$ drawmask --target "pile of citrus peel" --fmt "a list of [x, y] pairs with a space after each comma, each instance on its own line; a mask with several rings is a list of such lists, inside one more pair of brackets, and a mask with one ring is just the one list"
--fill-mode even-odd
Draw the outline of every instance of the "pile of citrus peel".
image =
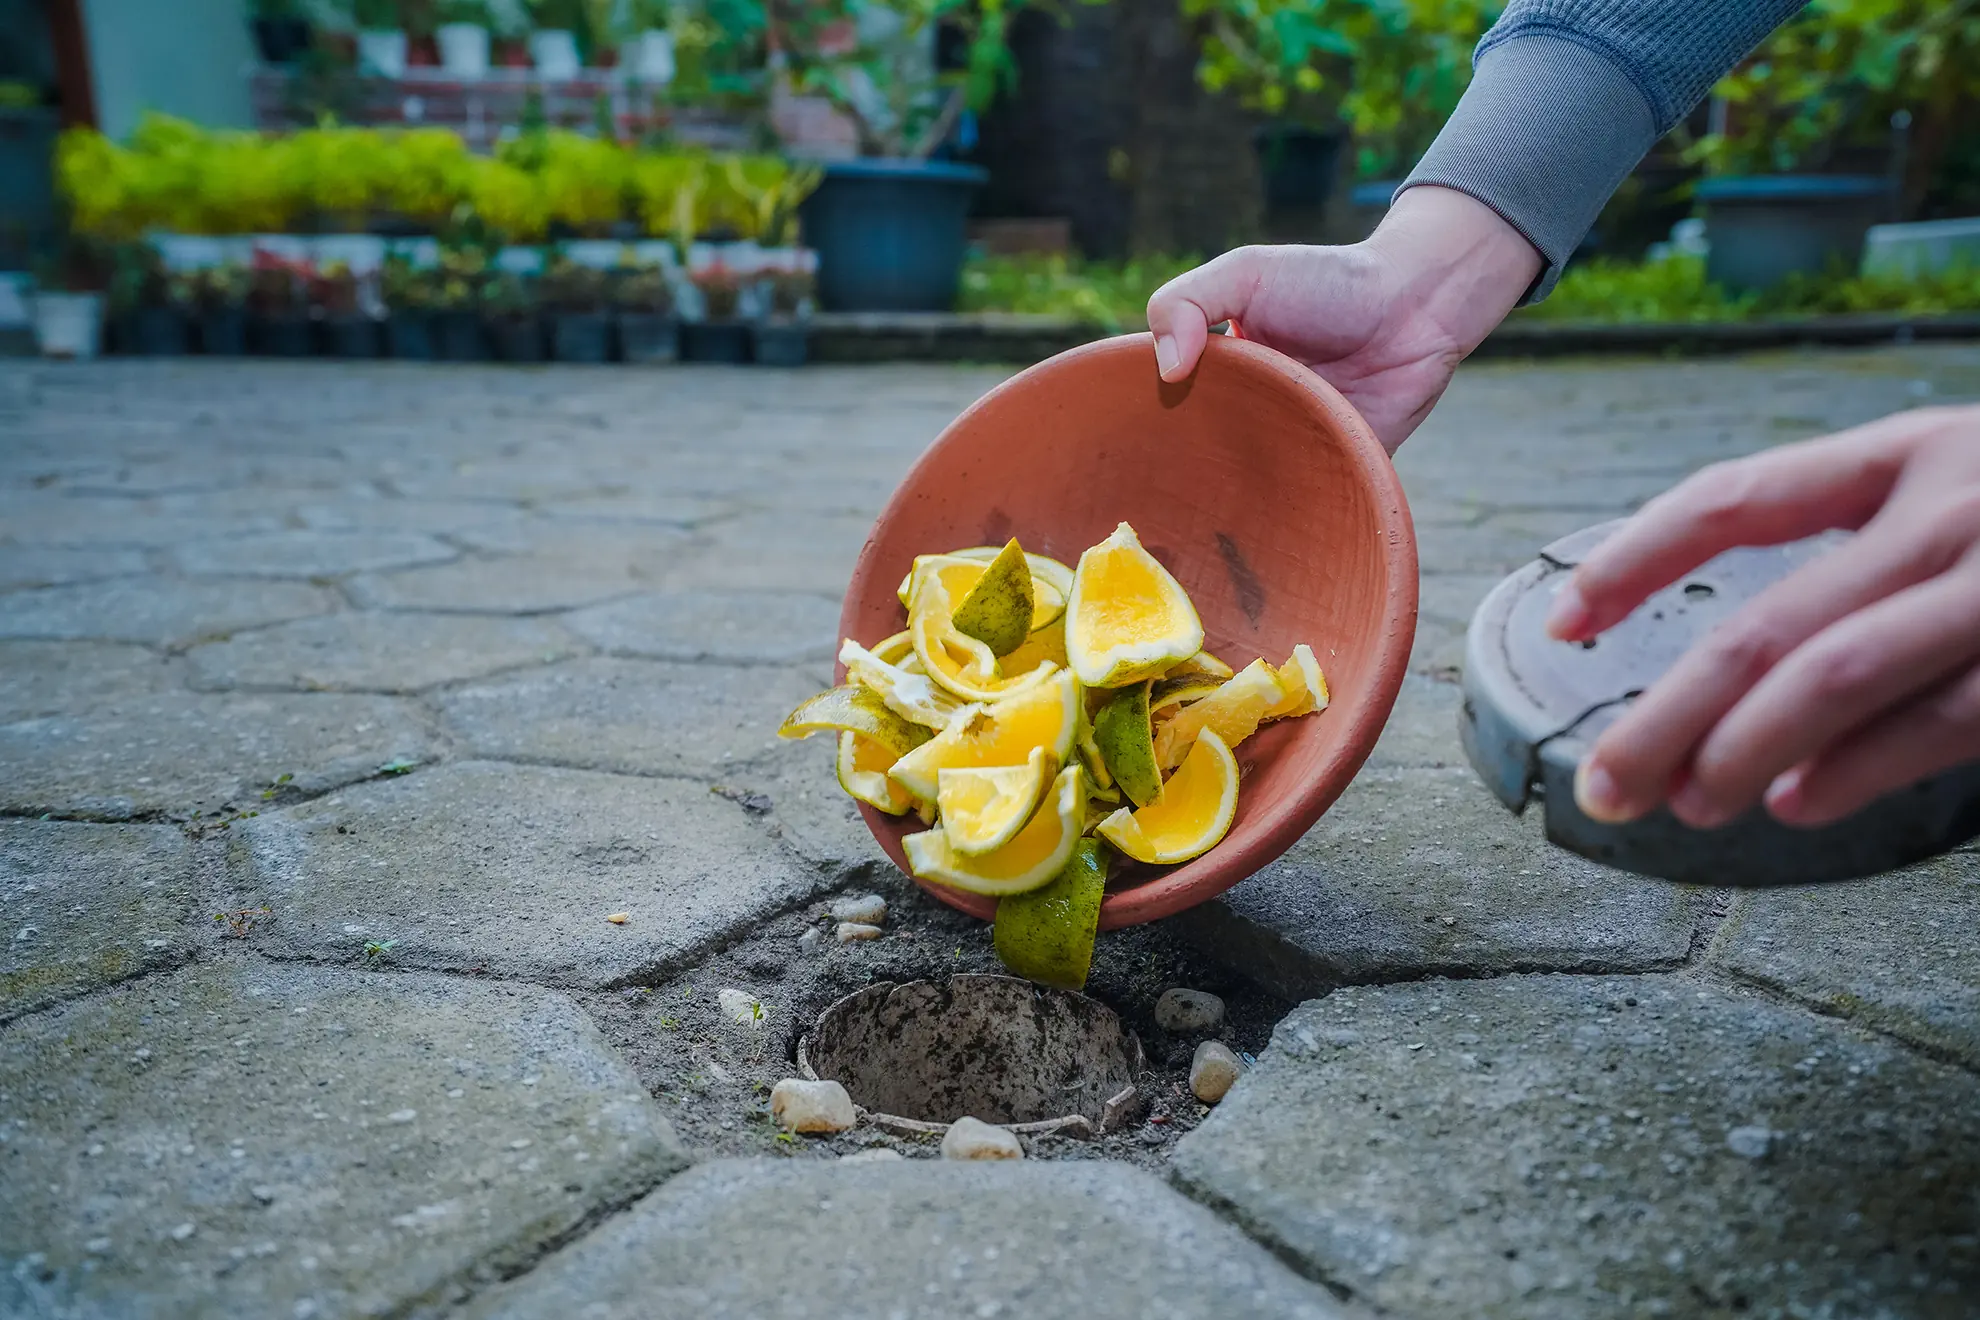
[[999, 898], [994, 943], [1007, 966], [1035, 980], [1078, 988], [1086, 979], [1109, 864], [1100, 840], [1137, 862], [1160, 865], [1184, 862], [1216, 846], [1234, 820], [1240, 775], [1232, 749], [1264, 723], [1324, 710], [1328, 689], [1311, 648], [1302, 643], [1282, 667], [1257, 659], [1238, 672], [1203, 650], [1203, 625], [1185, 590], [1123, 523], [1072, 568], [1009, 544], [918, 557], [899, 591], [909, 626], [868, 649], [847, 638], [839, 655], [848, 682], [803, 703], [778, 730], [781, 736], [837, 735], [839, 783], [853, 798], [892, 815], [916, 812], [929, 829], [905, 837], [904, 848], [916, 878]]

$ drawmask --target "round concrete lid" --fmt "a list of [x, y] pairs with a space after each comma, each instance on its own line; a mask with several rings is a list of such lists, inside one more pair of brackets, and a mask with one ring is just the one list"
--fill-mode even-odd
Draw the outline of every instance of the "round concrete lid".
[[1720, 829], [1692, 830], [1663, 810], [1621, 827], [1594, 822], [1579, 810], [1571, 793], [1575, 767], [1602, 730], [1693, 643], [1765, 588], [1844, 539], [1834, 533], [1783, 546], [1732, 550], [1653, 596], [1625, 621], [1591, 644], [1562, 643], [1546, 637], [1542, 623], [1554, 593], [1580, 558], [1615, 527], [1611, 522], [1563, 538], [1494, 589], [1479, 607], [1468, 633], [1460, 736], [1473, 765], [1494, 793], [1516, 812], [1538, 797], [1550, 841], [1608, 866], [1685, 883], [1758, 886], [1840, 880], [1886, 871], [1944, 852], [1980, 834], [1980, 764], [1964, 767], [1886, 797], [1845, 821], [1813, 831], [1786, 827], [1757, 808]]

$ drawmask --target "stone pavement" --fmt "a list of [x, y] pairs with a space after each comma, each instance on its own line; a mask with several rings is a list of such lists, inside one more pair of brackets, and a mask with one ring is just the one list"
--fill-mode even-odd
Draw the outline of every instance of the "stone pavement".
[[[0, 363], [0, 1315], [1151, 1316], [1956, 1316], [1980, 1293], [1979, 854], [1955, 854], [1888, 879], [1815, 892], [1682, 889], [1610, 873], [1550, 849], [1475, 784], [1454, 734], [1464, 623], [1489, 585], [1558, 534], [1629, 510], [1698, 464], [1930, 401], [1980, 397], [1980, 351], [1926, 347], [1711, 361], [1488, 364], [1467, 370], [1402, 458], [1426, 572], [1412, 675], [1368, 770], [1307, 839], [1229, 894], [1166, 925], [1283, 1016], [1255, 1067], [1213, 1114], [1179, 1103], [1122, 1142], [1035, 1142], [1025, 1164], [957, 1167], [882, 1134], [778, 1141], [751, 1077], [776, 1074], [816, 996], [931, 965], [981, 966], [987, 932], [940, 916], [882, 862], [829, 778], [829, 748], [775, 741], [776, 719], [828, 677], [838, 596], [871, 516], [918, 450], [1001, 372], [927, 367], [652, 373], [241, 362]], [[883, 939], [807, 955], [796, 940], [833, 893], [879, 888], [898, 909]], [[716, 983], [761, 997], [769, 1027], [726, 1030], [711, 1001]], [[1150, 986], [1186, 980], [1182, 961], [1120, 935]], [[1259, 1051], [1266, 1030], [1234, 1023], [1224, 1038]]]

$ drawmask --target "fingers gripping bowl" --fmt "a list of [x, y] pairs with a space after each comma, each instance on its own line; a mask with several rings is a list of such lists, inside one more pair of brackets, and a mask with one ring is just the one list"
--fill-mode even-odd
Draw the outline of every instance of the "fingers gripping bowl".
[[[943, 547], [1000, 544], [1017, 535], [1027, 550], [1071, 563], [1125, 521], [1185, 589], [1201, 617], [1207, 650], [1238, 666], [1311, 642], [1332, 693], [1325, 716], [1267, 725], [1236, 750], [1243, 784], [1231, 830], [1207, 853], [1179, 866], [1117, 868], [1101, 906], [1101, 929], [1151, 921], [1208, 900], [1271, 861], [1301, 836], [1345, 788], [1375, 745], [1399, 689], [1413, 638], [1416, 608], [1416, 552], [1406, 501], [1390, 461], [1359, 415], [1324, 381], [1289, 359], [1254, 343], [1213, 338], [1195, 375], [1178, 385], [1159, 381], [1148, 335], [1089, 344], [1027, 370], [988, 394], [946, 429], [908, 474], [874, 526], [853, 574], [840, 621], [840, 636], [868, 640], [896, 633], [904, 626], [899, 587], [918, 556]], [[893, 861], [912, 874], [903, 840], [923, 824], [861, 805], [868, 827]], [[989, 921], [997, 899], [922, 881], [940, 899]]]

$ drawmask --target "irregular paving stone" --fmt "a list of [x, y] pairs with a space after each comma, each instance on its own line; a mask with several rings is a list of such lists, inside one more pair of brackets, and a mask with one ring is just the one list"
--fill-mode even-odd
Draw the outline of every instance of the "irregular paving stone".
[[294, 530], [256, 535], [196, 541], [173, 548], [172, 557], [182, 571], [196, 575], [295, 578], [337, 577], [352, 573], [442, 562], [456, 558], [460, 552], [427, 535], [412, 533]]
[[177, 828], [77, 824], [16, 820], [0, 822], [0, 1022], [74, 995], [186, 959], [193, 950], [190, 930], [191, 870], [189, 844]]
[[573, 631], [609, 652], [683, 661], [780, 662], [832, 659], [838, 647], [839, 601], [822, 596], [787, 592], [679, 592], [634, 597], [576, 612], [564, 620]]
[[541, 1263], [532, 1273], [481, 1298], [468, 1314], [482, 1319], [567, 1314], [593, 1320], [640, 1320], [654, 1316], [694, 1316], [712, 1320], [797, 1320], [801, 1317], [1022, 1316], [1030, 1320], [1223, 1320], [1234, 1315], [1314, 1320], [1346, 1314], [1325, 1291], [1299, 1278], [1227, 1224], [1137, 1169], [1103, 1162], [790, 1161], [713, 1161], [677, 1177], [623, 1216]]
[[1365, 765], [1372, 769], [1469, 766], [1457, 729], [1463, 694], [1458, 684], [1411, 673], [1406, 675], [1384, 731]]
[[154, 813], [202, 811], [230, 803], [255, 802], [285, 774], [287, 791], [317, 793], [370, 776], [387, 763], [431, 759], [431, 740], [412, 705], [393, 698], [332, 694], [209, 694], [166, 691], [136, 693], [0, 725], [0, 811], [21, 814], [51, 813], [117, 820]]
[[142, 553], [136, 550], [88, 547], [72, 548], [0, 544], [0, 592], [140, 574], [146, 570], [146, 562]]
[[1954, 1055], [1971, 1067], [1980, 1067], [1980, 949], [1971, 936], [1980, 923], [1980, 855], [1957, 853], [1895, 873], [1857, 883], [1759, 891], [1741, 896], [1714, 943], [1712, 959], [1738, 975], [1783, 991], [1826, 1012], [1868, 1023], [1933, 1051]]
[[819, 689], [814, 679], [789, 671], [586, 657], [450, 691], [437, 698], [447, 722], [478, 756], [567, 764], [632, 773], [689, 775], [723, 778], [734, 766], [766, 755], [779, 743], [774, 730], [793, 707]]
[[1515, 818], [1465, 771], [1364, 772], [1319, 823], [1285, 855], [1220, 897], [1172, 919], [1190, 940], [1288, 999], [1306, 998], [1343, 983], [1398, 980], [1435, 974], [1480, 975], [1522, 970], [1640, 970], [1674, 966], [1687, 956], [1704, 901], [1693, 890], [1615, 872], [1543, 843], [1536, 820]]
[[[1980, 1287], [1970, 1172], [1980, 1163], [1980, 1081], [1842, 1025], [1741, 991], [1679, 978], [1524, 977], [1348, 989], [1302, 1005], [1279, 1026], [1259, 1067], [1174, 1153], [1175, 1177], [1308, 1271], [1395, 1315], [1510, 1317], [1526, 1320], [1599, 1315], [1957, 1315]], [[1755, 1126], [1770, 1133], [1764, 1158], [1733, 1149], [1731, 1134]]]
[[797, 742], [782, 742], [757, 761], [724, 773], [724, 785], [739, 794], [767, 799], [771, 809], [762, 817], [766, 829], [839, 884], [862, 878], [871, 880], [902, 875], [876, 844], [855, 802], [837, 785], [835, 740], [824, 735]]
[[1221, 1041], [1207, 1040], [1198, 1045], [1192, 1058], [1189, 1074], [1189, 1085], [1192, 1093], [1205, 1104], [1217, 1104], [1225, 1097], [1241, 1075], [1243, 1066], [1237, 1055]]
[[533, 664], [564, 659], [579, 649], [568, 634], [547, 619], [349, 611], [258, 630], [187, 652], [195, 686], [207, 688], [264, 687], [408, 692]]
[[[469, 761], [359, 786], [237, 826], [232, 861], [247, 891], [278, 914], [270, 935], [307, 957], [355, 958], [366, 941], [393, 939], [393, 963], [455, 969], [485, 968], [498, 974], [596, 986], [671, 970], [693, 954], [820, 891], [822, 878], [751, 823], [742, 811], [699, 784]], [[623, 926], [603, 919], [620, 911], [630, 915]]]
[[55, 492], [19, 492], [0, 496], [0, 534], [22, 543], [80, 546], [164, 546], [225, 532], [271, 531], [281, 527], [281, 516], [262, 505], [259, 511], [236, 510], [224, 515], [209, 502], [204, 509], [191, 509], [156, 499], [68, 496]]
[[134, 644], [81, 642], [0, 641], [0, 723], [88, 708], [113, 698], [177, 688], [178, 676], [175, 666], [148, 648]]
[[303, 583], [247, 580], [192, 582], [146, 577], [59, 586], [10, 594], [0, 606], [0, 637], [117, 640], [172, 644], [226, 636], [238, 630], [328, 612], [335, 607], [335, 598], [324, 588]]
[[1202, 1034], [1213, 1031], [1222, 1025], [1225, 1017], [1225, 1003], [1219, 996], [1206, 992], [1173, 986], [1159, 996], [1153, 1010], [1157, 1025], [1167, 1032], [1178, 1034]]
[[531, 614], [569, 609], [608, 600], [660, 584], [661, 571], [626, 559], [573, 553], [546, 552], [537, 554], [467, 559], [450, 564], [358, 577], [349, 586], [358, 601], [373, 608], [485, 613]]
[[513, 1270], [601, 1210], [637, 1195], [686, 1163], [666, 1120], [575, 1004], [540, 988], [229, 961], [140, 981], [0, 1031], [0, 1181], [0, 1315], [314, 1316], [377, 1315], [436, 1308], [464, 1282]]
[[770, 1092], [771, 1120], [792, 1132], [809, 1133], [815, 1132], [836, 1133], [853, 1127], [857, 1121], [855, 1107], [844, 1087], [838, 1081], [785, 1078], [777, 1082]]
[[858, 555], [871, 529], [871, 514], [814, 514], [801, 511], [770, 514], [753, 514], [715, 524], [697, 536], [693, 547], [668, 572], [668, 586], [699, 590], [778, 590], [839, 595], [844, 592]]

